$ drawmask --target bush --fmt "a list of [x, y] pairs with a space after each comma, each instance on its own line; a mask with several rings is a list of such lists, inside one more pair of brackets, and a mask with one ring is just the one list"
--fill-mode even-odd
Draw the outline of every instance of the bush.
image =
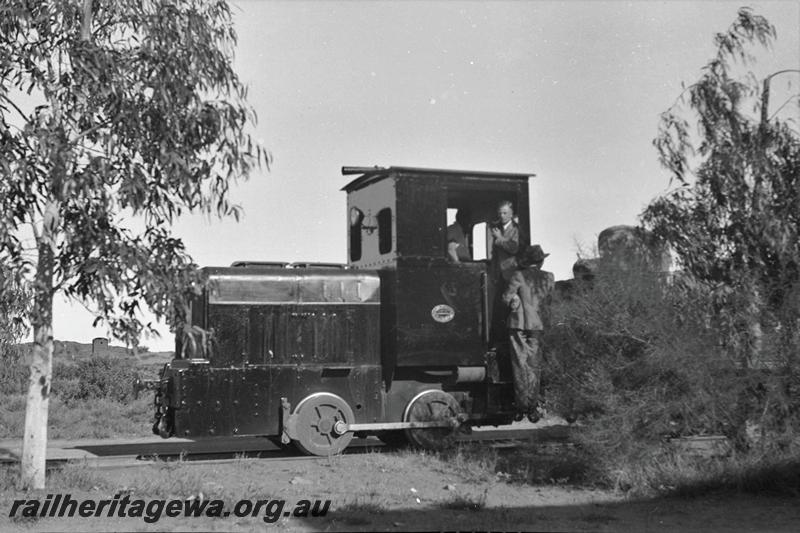
[[4, 394], [0, 403], [0, 439], [15, 438], [22, 438], [26, 405], [26, 395], [22, 393], [16, 394]]
[[151, 431], [153, 421], [152, 398], [143, 395], [137, 400], [130, 399], [124, 402], [107, 399], [100, 401], [96, 399], [62, 401], [57, 396], [51, 400], [49, 418], [49, 436], [54, 439], [115, 438], [153, 435]]
[[[624, 271], [602, 267], [592, 286], [585, 285], [552, 304], [551, 326], [545, 337], [547, 351], [544, 375], [548, 408], [569, 417], [582, 416], [583, 420], [577, 435], [585, 450], [595, 457], [608, 482], [616, 485], [622, 470], [652, 462], [654, 454], [662, 454], [666, 438], [692, 435], [725, 434], [741, 449], [747, 447], [746, 427], [755, 421], [764, 435], [773, 436], [791, 434], [798, 428], [799, 397], [791, 391], [797, 390], [797, 374], [783, 352], [760, 355], [781, 363], [768, 368], [750, 369], [742, 357], [744, 342], [730, 342], [737, 328], [726, 326], [746, 322], [749, 310], [736, 306], [737, 298], [729, 297], [723, 306], [713, 288], [681, 277], [668, 281], [659, 275], [636, 270]], [[785, 330], [765, 335], [787, 337]], [[764, 342], [762, 352], [776, 343]]]
[[[48, 437], [54, 439], [111, 438], [150, 436], [153, 419], [152, 398], [144, 395], [137, 400], [131, 400], [120, 402], [112, 400], [98, 401], [94, 399], [81, 400], [73, 399], [66, 401], [58, 394], [50, 399], [48, 422]], [[23, 433], [26, 404], [26, 395], [6, 395], [0, 403], [0, 439], [21, 438]]]
[[[136, 373], [135, 361], [131, 358], [113, 357], [93, 357], [76, 362], [56, 360], [53, 365], [52, 384], [52, 394], [67, 402], [81, 400], [101, 398], [116, 400], [122, 402], [127, 401], [133, 396], [132, 383]], [[28, 370], [24, 362], [24, 348], [20, 346], [10, 346], [3, 355], [0, 367], [0, 394], [7, 395], [26, 394]], [[161, 365], [151, 365], [141, 369], [148, 373], [156, 374]]]
[[56, 396], [65, 402], [70, 403], [80, 399], [85, 398], [82, 391], [81, 382], [78, 378], [72, 378], [68, 379], [59, 377], [58, 379], [53, 379], [51, 390], [53, 395]]
[[129, 400], [133, 395], [132, 384], [136, 373], [131, 360], [126, 358], [110, 357], [93, 357], [74, 364], [65, 364], [57, 365], [54, 371], [53, 386], [53, 393], [66, 402], [100, 398], [123, 402]]
[[17, 394], [26, 392], [28, 375], [27, 369], [24, 363], [24, 349], [20, 346], [7, 343], [0, 343], [0, 394]]

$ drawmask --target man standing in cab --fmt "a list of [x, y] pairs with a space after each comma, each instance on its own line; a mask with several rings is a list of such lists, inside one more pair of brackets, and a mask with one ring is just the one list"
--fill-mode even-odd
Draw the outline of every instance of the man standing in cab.
[[542, 269], [544, 260], [549, 254], [544, 253], [541, 246], [537, 244], [525, 248], [518, 258], [519, 269], [514, 272], [501, 298], [511, 308], [508, 324], [512, 373], [514, 382], [515, 400], [518, 412], [527, 415], [531, 423], [539, 420], [538, 403], [542, 369], [542, 340], [551, 296], [555, 283], [553, 274]]
[[515, 257], [520, 249], [522, 241], [519, 226], [514, 220], [513, 204], [509, 201], [504, 201], [499, 204], [497, 212], [498, 219], [491, 226], [492, 245], [491, 254], [492, 277], [499, 285], [503, 289], [518, 265]]
[[517, 268], [517, 254], [524, 246], [523, 236], [519, 226], [515, 220], [513, 206], [510, 201], [504, 200], [497, 206], [497, 219], [493, 221], [489, 227], [491, 240], [489, 274], [491, 280], [493, 297], [493, 307], [490, 334], [490, 346], [497, 349], [505, 343], [507, 339], [505, 326], [508, 314], [508, 307], [502, 302], [502, 295], [506, 288], [509, 280]]

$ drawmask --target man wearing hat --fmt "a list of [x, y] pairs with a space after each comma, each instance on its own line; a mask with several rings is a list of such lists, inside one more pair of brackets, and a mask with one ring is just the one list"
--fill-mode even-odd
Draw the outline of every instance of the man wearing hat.
[[511, 363], [514, 381], [515, 398], [518, 411], [527, 414], [529, 419], [534, 422], [539, 418], [537, 408], [542, 368], [542, 339], [544, 327], [543, 313], [546, 309], [555, 284], [553, 273], [541, 270], [544, 260], [549, 254], [544, 253], [539, 244], [526, 247], [518, 257], [519, 269], [514, 272], [502, 297], [503, 301], [511, 308], [508, 323], [511, 353]]

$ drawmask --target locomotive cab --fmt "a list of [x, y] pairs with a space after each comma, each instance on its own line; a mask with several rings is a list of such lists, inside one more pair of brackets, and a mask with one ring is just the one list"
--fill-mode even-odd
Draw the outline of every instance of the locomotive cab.
[[[343, 188], [347, 195], [348, 223], [348, 261], [352, 269], [377, 269], [381, 280], [381, 350], [385, 384], [389, 393], [386, 409], [388, 418], [401, 418], [411, 398], [438, 374], [451, 376], [440, 387], [459, 400], [462, 408], [479, 420], [506, 416], [514, 411], [510, 369], [504, 362], [502, 341], [490, 337], [493, 321], [503, 321], [505, 317], [494, 316], [497, 287], [490, 274], [491, 252], [490, 227], [495, 221], [500, 202], [512, 202], [524, 242], [530, 233], [528, 180], [532, 175], [397, 167], [343, 167], [344, 175], [360, 175]], [[448, 230], [458, 217], [464, 230], [467, 249], [456, 263], [448, 252]]]

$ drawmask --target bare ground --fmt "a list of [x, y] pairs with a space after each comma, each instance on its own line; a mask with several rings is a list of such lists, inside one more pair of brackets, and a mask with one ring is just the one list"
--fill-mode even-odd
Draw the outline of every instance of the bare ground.
[[[618, 493], [549, 483], [537, 486], [517, 482], [518, 476], [512, 472], [496, 472], [496, 465], [513, 466], [513, 457], [483, 456], [473, 450], [444, 456], [407, 451], [396, 454], [370, 453], [305, 460], [273, 462], [245, 459], [229, 463], [177, 462], [137, 468], [94, 470], [78, 464], [51, 475], [48, 492], [39, 495], [20, 492], [7, 485], [1, 494], [0, 530], [41, 531], [253, 531], [267, 528], [291, 531], [358, 531], [469, 530], [584, 531], [800, 531], [800, 499], [720, 493], [691, 498], [628, 499]], [[7, 517], [15, 499], [44, 498], [47, 493], [70, 493], [73, 499], [111, 499], [119, 490], [133, 498], [222, 499], [230, 511], [239, 499], [286, 500], [282, 514], [291, 511], [299, 500], [331, 500], [330, 509], [324, 517], [281, 516], [273, 523], [265, 522], [266, 510], [247, 517], [164, 518], [149, 524], [141, 518], [83, 518], [11, 519]]]

